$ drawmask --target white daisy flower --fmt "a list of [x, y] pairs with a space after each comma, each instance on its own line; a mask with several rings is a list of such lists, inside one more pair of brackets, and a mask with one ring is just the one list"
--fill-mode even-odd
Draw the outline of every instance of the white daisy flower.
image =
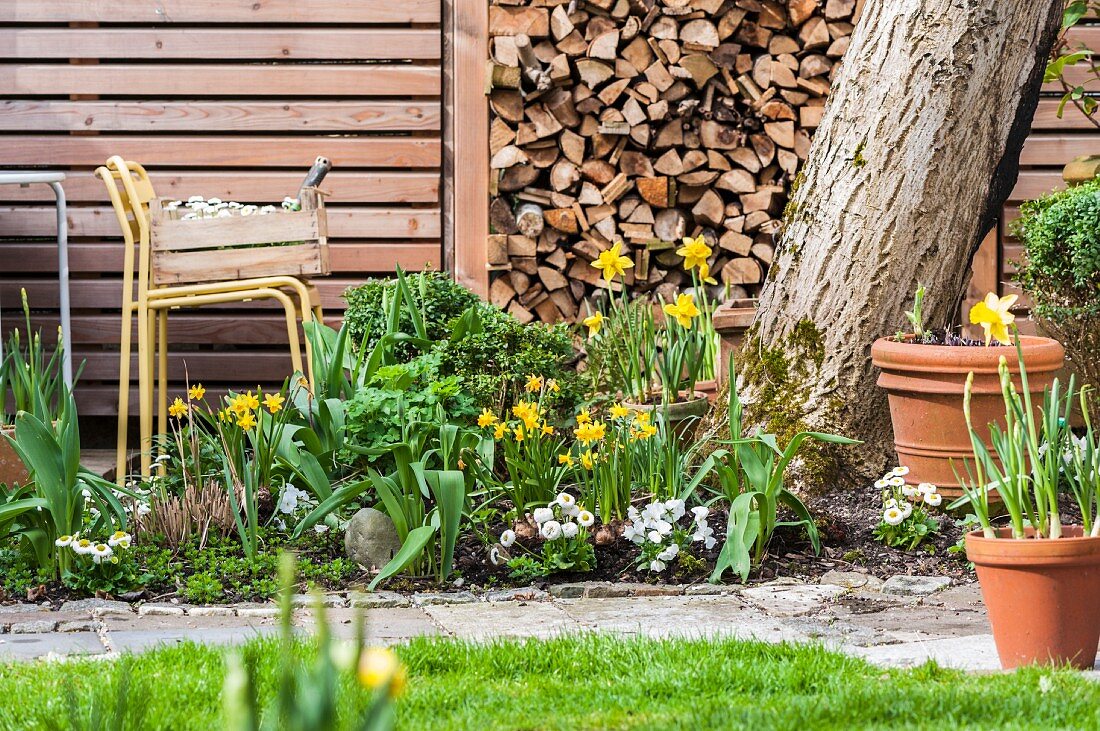
[[89, 553], [92, 557], [94, 562], [98, 564], [105, 560], [110, 559], [113, 554], [113, 549], [106, 544], [100, 543], [94, 545]]
[[586, 528], [591, 526], [594, 524], [595, 516], [589, 510], [581, 509], [577, 515], [577, 521], [581, 526]]
[[883, 520], [889, 525], [894, 526], [898, 525], [905, 520], [905, 516], [899, 508], [895, 507], [890, 507], [885, 510], [883, 514]]
[[191, 204], [196, 203], [200, 203], [204, 202], [203, 196], [199, 195], [193, 195], [188, 198], [188, 203]]
[[917, 488], [908, 484], [904, 484], [906, 485], [901, 486], [901, 491], [904, 496], [908, 498], [915, 497], [920, 494]]
[[924, 495], [923, 499], [925, 503], [932, 507], [938, 507], [942, 502], [942, 497], [939, 493], [931, 492]]
[[64, 535], [55, 540], [55, 546], [60, 547], [66, 547], [71, 545], [76, 536], [72, 535]]
[[570, 517], [575, 517], [579, 514], [581, 509], [578, 505], [575, 503], [567, 507], [561, 507], [561, 511], [565, 516]]
[[516, 535], [514, 531], [509, 528], [501, 533], [499, 540], [500, 543], [503, 547], [508, 548], [514, 544], [516, 539]]
[[543, 523], [540, 530], [544, 538], [552, 541], [562, 537], [562, 524], [555, 520], [550, 520]]
[[884, 489], [890, 486], [890, 484], [886, 478], [883, 478], [878, 480], [874, 483], [874, 487], [878, 489]]
[[537, 524], [541, 525], [554, 519], [554, 513], [552, 509], [547, 507], [536, 508], [533, 513], [534, 520]]
[[903, 516], [903, 520], [909, 517], [912, 513], [913, 509], [912, 504], [908, 502], [899, 507]]
[[563, 536], [568, 539], [572, 539], [578, 535], [579, 529], [577, 524], [572, 522], [564, 522], [561, 527]]
[[900, 487], [904, 485], [905, 481], [903, 477], [899, 476], [893, 476], [887, 480], [890, 486], [896, 487]]
[[563, 508], [567, 508], [575, 505], [576, 501], [572, 495], [566, 492], [562, 492], [556, 497], [555, 501]]
[[885, 500], [883, 504], [885, 508], [895, 508], [899, 507], [897, 499], [890, 498], [892, 499]]
[[94, 549], [94, 545], [89, 539], [81, 539], [75, 540], [70, 545], [71, 549], [76, 553], [80, 555], [88, 555], [92, 553]]
[[932, 483], [924, 482], [925, 483], [920, 483], [917, 487], [918, 492], [923, 495], [926, 495], [932, 493], [936, 493], [938, 489], [936, 485]]
[[909, 468], [905, 466], [899, 466], [892, 469], [890, 474], [903, 477], [909, 474]]
[[131, 541], [131, 535], [121, 530], [115, 532], [108, 540], [108, 545], [112, 547], [120, 546], [124, 548], [128, 548]]
[[489, 558], [491, 565], [498, 566], [506, 562], [501, 558], [499, 551], [496, 546], [492, 546], [490, 550]]
[[212, 206], [216, 206], [222, 203], [222, 199], [215, 197], [207, 200], [207, 204]]

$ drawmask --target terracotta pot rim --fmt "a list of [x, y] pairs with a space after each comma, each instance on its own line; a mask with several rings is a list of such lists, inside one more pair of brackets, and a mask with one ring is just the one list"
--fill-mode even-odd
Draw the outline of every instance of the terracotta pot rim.
[[1100, 537], [1083, 535], [1083, 528], [1079, 525], [1063, 526], [1063, 537], [1056, 539], [1035, 539], [1033, 529], [1027, 528], [1029, 538], [1017, 539], [1011, 538], [1011, 528], [996, 528], [997, 538], [987, 538], [980, 529], [966, 534], [965, 542], [968, 559], [980, 566], [995, 566], [1025, 568], [1030, 567], [1068, 567], [1090, 564], [1100, 564]]
[[[897, 341], [891, 338], [880, 338], [871, 346], [872, 363], [886, 371], [914, 371], [924, 373], [997, 373], [1000, 357], [1005, 357], [1011, 368], [1019, 364], [1015, 346], [996, 345], [986, 346], [955, 346], [920, 344]], [[1038, 336], [1021, 336], [1021, 347], [1024, 352], [1029, 373], [1059, 370], [1064, 359], [1064, 347], [1055, 339]]]

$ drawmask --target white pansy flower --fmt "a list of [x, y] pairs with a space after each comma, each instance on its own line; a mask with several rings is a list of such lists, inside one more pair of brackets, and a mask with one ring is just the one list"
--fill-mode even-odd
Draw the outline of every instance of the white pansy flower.
[[670, 535], [673, 529], [673, 525], [669, 522], [665, 520], [659, 520], [651, 527], [662, 535]]
[[672, 516], [672, 521], [678, 521], [685, 513], [685, 501], [678, 499], [673, 499], [665, 502], [664, 504], [665, 508]]
[[554, 513], [552, 509], [547, 507], [542, 508], [536, 508], [533, 513], [533, 516], [536, 523], [541, 525], [554, 519]]
[[640, 544], [644, 542], [645, 536], [644, 531], [638, 529], [633, 524], [629, 524], [624, 528], [623, 535], [624, 539], [628, 540], [636, 544]]
[[925, 503], [932, 507], [938, 507], [942, 502], [942, 497], [939, 493], [931, 492], [924, 495], [923, 499]]
[[708, 507], [704, 506], [695, 506], [691, 511], [693, 514], [695, 522], [703, 522], [709, 515], [710, 511]]
[[648, 538], [652, 543], [659, 544], [663, 542], [663, 536], [656, 530], [651, 530], [647, 535]]
[[137, 507], [137, 513], [139, 516], [143, 516], [147, 515], [152, 512], [150, 506], [144, 503], [140, 503]]
[[660, 560], [656, 559], [650, 562], [649, 567], [650, 571], [657, 572], [661, 572], [666, 568], [666, 564]]
[[565, 522], [561, 527], [563, 536], [568, 539], [572, 539], [578, 535], [579, 529], [577, 524], [572, 522]]
[[562, 524], [555, 520], [550, 520], [543, 523], [540, 530], [544, 538], [552, 541], [562, 537]]
[[890, 507], [885, 510], [883, 514], [883, 520], [889, 525], [894, 526], [898, 525], [905, 520], [905, 516], [899, 508], [895, 507]]
[[328, 532], [329, 526], [323, 523], [319, 523], [314, 526], [314, 531], [319, 534], [322, 534]]
[[516, 535], [514, 531], [509, 528], [501, 533], [499, 541], [503, 547], [508, 548], [514, 544], [516, 540]]
[[581, 526], [587, 528], [594, 524], [595, 516], [589, 510], [581, 509], [576, 516], [578, 522]]
[[679, 552], [679, 545], [674, 542], [663, 551], [657, 555], [657, 559], [663, 561], [667, 562], [675, 559]]
[[665, 513], [665, 509], [663, 504], [659, 502], [654, 502], [646, 506], [642, 512], [642, 519], [647, 523], [663, 519]]
[[628, 507], [627, 514], [627, 518], [632, 522], [637, 522], [641, 519], [641, 514], [635, 506], [632, 505]]

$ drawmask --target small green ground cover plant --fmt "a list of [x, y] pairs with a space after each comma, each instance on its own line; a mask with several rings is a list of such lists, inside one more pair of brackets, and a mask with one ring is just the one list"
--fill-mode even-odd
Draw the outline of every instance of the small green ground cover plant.
[[[929, 664], [909, 670], [888, 670], [812, 645], [773, 645], [732, 640], [662, 640], [585, 635], [552, 639], [473, 644], [450, 640], [420, 639], [394, 649], [409, 672], [405, 692], [395, 703], [397, 729], [751, 729], [755, 730], [803, 728], [834, 729], [1100, 729], [1100, 685], [1075, 672], [1032, 668], [1004, 674], [970, 675]], [[144, 722], [128, 728], [177, 731], [223, 729], [222, 695], [227, 651], [188, 644], [135, 656], [127, 665], [130, 692], [143, 698]], [[67, 663], [37, 662], [0, 666], [6, 693], [0, 704], [0, 729], [72, 728], [65, 724], [65, 687], [81, 708], [116, 697], [121, 676], [112, 663], [79, 660]], [[258, 707], [268, 707], [277, 694], [284, 644], [274, 637], [253, 641], [243, 650], [252, 667]], [[338, 712], [343, 718], [361, 714], [370, 700], [345, 677], [336, 689]], [[313, 643], [296, 644], [294, 652], [312, 658]]]

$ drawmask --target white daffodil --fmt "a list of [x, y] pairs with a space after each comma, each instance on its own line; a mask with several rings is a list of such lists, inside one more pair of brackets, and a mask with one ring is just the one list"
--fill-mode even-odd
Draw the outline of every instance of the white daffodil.
[[570, 494], [566, 492], [562, 492], [557, 496], [555, 500], [557, 504], [564, 508], [570, 507], [576, 504], [575, 498]]
[[113, 554], [113, 550], [110, 546], [100, 543], [93, 546], [90, 552], [94, 562], [98, 564], [105, 560], [110, 559]]
[[925, 483], [920, 483], [917, 487], [918, 492], [923, 495], [926, 495], [932, 493], [936, 493], [938, 489], [936, 485], [932, 483], [924, 482]]
[[581, 509], [577, 515], [577, 521], [581, 526], [586, 528], [592, 526], [595, 520], [595, 516], [589, 510]]
[[939, 493], [931, 492], [924, 495], [923, 499], [925, 503], [932, 507], [938, 507], [942, 502], [942, 497]]
[[666, 510], [672, 517], [672, 521], [678, 521], [685, 513], [685, 501], [678, 499], [673, 499], [665, 502], [664, 506]]
[[72, 535], [64, 535], [55, 540], [55, 546], [60, 547], [67, 547], [71, 545], [76, 536]]
[[564, 522], [561, 527], [563, 536], [568, 539], [572, 539], [578, 535], [579, 529], [577, 524], [572, 522]]
[[551, 541], [556, 540], [562, 536], [562, 524], [555, 520], [550, 520], [543, 523], [540, 530], [544, 538]]
[[501, 533], [499, 540], [500, 544], [505, 548], [511, 547], [516, 541], [516, 535], [514, 531], [509, 528]]
[[710, 511], [706, 506], [695, 506], [691, 511], [693, 514], [695, 522], [704, 522], [709, 515]]
[[890, 474], [894, 476], [899, 476], [903, 477], [909, 474], [909, 468], [905, 466], [899, 466], [892, 469]]
[[896, 507], [890, 507], [885, 510], [883, 514], [883, 520], [889, 525], [894, 526], [898, 525], [905, 520], [905, 517], [900, 509]]
[[679, 552], [679, 544], [673, 543], [656, 556], [658, 560], [666, 562], [671, 561], [676, 558]]
[[649, 567], [650, 571], [656, 572], [660, 572], [665, 570], [666, 564], [659, 559], [655, 559], [650, 562]]
[[656, 530], [652, 530], [648, 532], [647, 536], [650, 541], [655, 544], [661, 544], [663, 541], [663, 536]]
[[533, 513], [534, 520], [537, 524], [541, 525], [554, 519], [554, 513], [551, 508], [545, 507], [547, 508], [536, 508]]

